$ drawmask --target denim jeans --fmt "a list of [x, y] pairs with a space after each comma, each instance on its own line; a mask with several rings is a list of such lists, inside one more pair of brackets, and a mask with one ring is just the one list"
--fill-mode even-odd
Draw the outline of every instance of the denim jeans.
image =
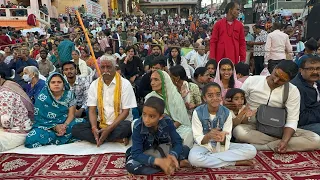
[[[162, 171], [162, 169], [160, 167], [156, 166], [148, 166], [140, 163], [140, 162], [133, 160], [131, 155], [129, 155], [126, 159], [126, 168], [129, 173], [139, 175], [148, 175], [157, 173]], [[188, 159], [190, 148], [186, 146], [183, 146], [183, 151], [180, 155], [178, 159], [178, 161], [185, 160], [183, 159]], [[163, 152], [166, 154], [168, 154], [168, 152]]]

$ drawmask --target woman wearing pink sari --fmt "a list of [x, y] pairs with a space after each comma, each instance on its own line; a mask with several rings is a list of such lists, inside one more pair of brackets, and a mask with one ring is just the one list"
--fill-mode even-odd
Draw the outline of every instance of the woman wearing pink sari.
[[28, 132], [32, 127], [32, 123], [31, 119], [33, 119], [33, 104], [28, 96], [18, 84], [12, 81], [6, 80], [3, 72], [0, 72], [0, 152], [8, 150], [24, 144], [26, 136]]
[[220, 85], [222, 94], [222, 98], [224, 98], [227, 91], [232, 88], [241, 88], [242, 84], [241, 82], [237, 80], [237, 78], [235, 68], [233, 63], [230, 59], [226, 58], [224, 58], [220, 60], [217, 67], [216, 74], [214, 81]]

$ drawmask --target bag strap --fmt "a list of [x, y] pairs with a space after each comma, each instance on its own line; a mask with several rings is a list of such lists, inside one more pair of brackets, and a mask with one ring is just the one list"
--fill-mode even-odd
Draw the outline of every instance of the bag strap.
[[285, 84], [284, 83], [284, 88], [283, 93], [284, 91], [283, 98], [283, 108], [285, 108], [285, 105], [287, 101], [289, 92], [289, 82]]
[[166, 154], [165, 154], [163, 149], [159, 146], [156, 148], [156, 151], [157, 149], [163, 159], [164, 158], [166, 157]]

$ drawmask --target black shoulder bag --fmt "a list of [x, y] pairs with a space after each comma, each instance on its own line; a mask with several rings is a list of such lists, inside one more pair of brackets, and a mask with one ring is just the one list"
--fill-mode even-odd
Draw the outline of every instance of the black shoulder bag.
[[285, 105], [288, 98], [289, 90], [289, 83], [285, 83], [287, 84], [284, 84], [283, 104], [282, 108], [268, 106], [269, 101], [271, 96], [271, 92], [268, 101], [266, 105], [263, 104], [258, 107], [256, 115], [257, 122], [256, 123], [256, 129], [261, 132], [271, 136], [276, 137], [281, 139], [282, 138], [285, 122], [286, 124], [287, 113]]

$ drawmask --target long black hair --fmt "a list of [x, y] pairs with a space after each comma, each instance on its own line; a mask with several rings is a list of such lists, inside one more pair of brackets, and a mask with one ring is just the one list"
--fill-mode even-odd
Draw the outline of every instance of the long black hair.
[[228, 90], [225, 96], [225, 98], [228, 98], [232, 100], [235, 95], [239, 93], [241, 93], [243, 95], [244, 99], [244, 105], [246, 104], [245, 93], [242, 89], [236, 88], [232, 88]]
[[209, 65], [213, 65], [215, 70], [214, 73], [214, 74], [211, 74], [210, 75], [212, 78], [212, 75], [215, 77], [216, 75], [217, 65], [217, 61], [214, 59], [209, 60], [206, 64], [205, 66], [207, 69]]
[[178, 55], [176, 61], [176, 65], [180, 65], [181, 63], [181, 58], [180, 49], [177, 47], [172, 47], [171, 49], [170, 47], [169, 59], [168, 57], [169, 64], [170, 66], [174, 66], [173, 58], [171, 52], [174, 48], [175, 49], [178, 51]]
[[170, 74], [171, 74], [176, 77], [180, 77], [180, 79], [188, 82], [193, 82], [187, 77], [186, 72], [183, 66], [179, 65], [175, 65], [177, 66], [171, 66], [169, 69]]
[[220, 61], [219, 66], [219, 71], [220, 81], [221, 79], [221, 67], [222, 65], [226, 65], [226, 64], [231, 66], [232, 72], [232, 74], [229, 80], [229, 82], [228, 87], [230, 88], [234, 88], [235, 82], [234, 71], [233, 73], [234, 69], [234, 66], [231, 60], [227, 58], [224, 58]]
[[195, 70], [194, 74], [194, 78], [197, 79], [199, 78], [197, 77], [201, 76], [199, 75], [204, 76], [207, 71], [207, 68], [205, 67], [199, 67]]

